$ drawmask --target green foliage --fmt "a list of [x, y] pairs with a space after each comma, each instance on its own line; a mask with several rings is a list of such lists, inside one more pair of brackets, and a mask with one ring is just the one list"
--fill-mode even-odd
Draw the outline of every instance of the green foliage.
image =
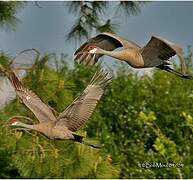
[[4, 28], [6, 28], [10, 29], [15, 30], [15, 27], [19, 21], [19, 20], [16, 16], [17, 11], [24, 6], [24, 3], [22, 2], [10, 1], [12, 2], [6, 1], [0, 1], [0, 28], [6, 29]]
[[[16, 99], [8, 106], [1, 111], [0, 120], [1, 124], [0, 129], [1, 136], [0, 145], [0, 152], [2, 160], [0, 164], [1, 169], [0, 174], [1, 178], [49, 178], [117, 178], [119, 174], [119, 169], [118, 165], [113, 164], [108, 160], [108, 156], [101, 150], [97, 150], [75, 142], [69, 141], [50, 140], [43, 136], [34, 132], [30, 132], [30, 134], [24, 131], [9, 128], [7, 122], [9, 118], [15, 115], [26, 116], [35, 119], [34, 115], [22, 104]], [[76, 96], [84, 89], [94, 72], [94, 69], [89, 71], [89, 68], [81, 74], [77, 71], [68, 69], [66, 64], [61, 66], [56, 70], [49, 67], [47, 63], [51, 56], [45, 56], [37, 59], [35, 64], [29, 72], [23, 83], [35, 92], [45, 102], [60, 112], [68, 105], [69, 105]], [[85, 141], [95, 141], [95, 143], [99, 143], [96, 138], [91, 139], [88, 137]], [[86, 137], [86, 130], [82, 130], [78, 133]], [[77, 70], [78, 70], [83, 72], [83, 68], [78, 67]], [[22, 120], [26, 123], [31, 123], [26, 120]], [[33, 122], [36, 123], [37, 119]]]
[[[112, 84], [103, 100], [103, 102], [99, 105], [103, 120], [96, 125], [101, 130], [98, 135], [105, 144], [105, 148], [108, 153], [112, 153], [113, 160], [118, 161], [120, 157], [122, 167], [121, 178], [180, 178], [181, 176], [184, 178], [192, 178], [191, 171], [192, 167], [190, 163], [192, 159], [192, 119], [191, 114], [193, 114], [192, 108], [193, 104], [192, 98], [191, 96], [193, 87], [192, 85], [192, 81], [186, 81], [165, 72], [155, 71], [152, 76], [143, 76], [139, 78], [129, 73], [125, 73], [123, 71], [115, 77]], [[152, 162], [173, 163], [184, 163], [184, 168], [139, 168], [139, 163], [146, 163], [144, 162], [154, 163]]]
[[9, 59], [7, 55], [3, 53], [0, 53], [0, 63], [4, 68], [9, 69], [10, 67], [10, 63]]
[[[71, 2], [67, 2], [67, 7], [69, 8], [69, 12], [75, 14], [73, 15], [78, 16], [78, 17], [69, 32], [67, 36], [68, 41], [69, 40], [74, 39], [80, 41], [82, 40], [82, 38], [88, 39], [91, 35], [94, 31], [94, 33], [103, 32], [113, 32], [117, 31], [118, 27], [117, 23], [115, 23], [114, 19], [116, 14], [123, 11], [126, 12], [126, 16], [136, 15], [140, 13], [141, 8], [144, 3], [145, 2], [125, 1], [112, 2], [108, 1], [73, 1]], [[109, 12], [113, 10], [111, 18], [107, 12]]]
[[148, 3], [146, 2], [148, 1], [144, 2], [140, 1], [142, 2], [136, 1], [121, 1], [118, 6], [117, 11], [121, 13], [123, 12], [127, 15], [129, 16], [134, 15], [138, 15], [141, 11], [141, 6], [146, 3]]
[[[193, 107], [193, 85], [191, 80], [180, 79], [174, 75], [156, 69], [151, 75], [144, 75], [140, 76], [130, 72], [127, 68], [120, 66], [114, 74], [112, 82], [106, 90], [91, 119], [78, 133], [86, 137], [87, 141], [97, 142], [104, 146], [100, 151], [77, 143], [66, 141], [50, 140], [43, 136], [34, 132], [28, 133], [24, 131], [20, 131], [12, 129], [6, 126], [6, 120], [14, 115], [18, 115], [27, 116], [34, 119], [34, 115], [17, 99], [3, 109], [0, 116], [1, 123], [0, 130], [0, 152], [3, 156], [1, 165], [0, 177], [10, 178], [14, 176], [16, 178], [126, 178], [192, 178], [193, 144], [193, 111], [191, 107]], [[28, 74], [23, 83], [41, 97], [43, 101], [47, 103], [59, 112], [60, 112], [85, 88], [91, 77], [99, 67], [95, 67], [87, 68], [76, 64], [74, 69], [69, 69], [67, 64], [57, 62], [55, 68], [50, 68], [47, 63], [54, 60], [47, 56], [38, 58], [35, 64]], [[189, 72], [193, 71], [190, 67]]]

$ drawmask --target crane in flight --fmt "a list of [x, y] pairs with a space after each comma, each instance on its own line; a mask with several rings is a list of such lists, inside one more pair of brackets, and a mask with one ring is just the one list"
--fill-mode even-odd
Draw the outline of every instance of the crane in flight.
[[98, 145], [90, 144], [83, 140], [83, 136], [75, 134], [76, 131], [80, 129], [83, 124], [89, 119], [93, 112], [98, 102], [102, 96], [104, 92], [105, 87], [109, 84], [111, 77], [108, 77], [108, 73], [101, 71], [96, 72], [88, 85], [81, 95], [76, 98], [65, 110], [56, 118], [49, 106], [44, 103], [35, 93], [23, 86], [21, 82], [18, 78], [14, 72], [8, 72], [0, 66], [0, 70], [3, 71], [11, 82], [15, 90], [17, 95], [27, 107], [31, 110], [40, 123], [31, 125], [21, 122], [18, 118], [14, 117], [9, 121], [10, 125], [25, 128], [28, 130], [34, 130], [39, 132], [51, 139], [66, 139], [71, 140], [91, 146], [95, 148], [99, 147]]
[[[135, 43], [131, 41], [129, 41], [122, 37], [116, 34], [104, 32], [90, 39], [77, 49], [75, 53], [75, 61], [82, 64], [87, 65], [94, 65], [98, 60], [101, 56], [106, 55], [114, 58], [118, 60], [127, 62], [131, 67], [136, 68], [149, 68], [156, 67], [163, 70], [167, 71], [181, 77], [182, 78], [191, 79], [192, 77], [186, 74], [187, 69], [186, 66], [185, 61], [183, 57], [183, 53], [182, 49], [178, 45], [163, 38], [155, 36], [152, 36], [149, 42], [143, 47], [141, 47]], [[176, 54], [179, 58], [181, 66], [181, 73], [174, 70], [174, 69], [168, 66], [171, 65], [170, 60], [171, 57], [175, 56]], [[119, 48], [122, 47], [123, 49], [114, 51]]]

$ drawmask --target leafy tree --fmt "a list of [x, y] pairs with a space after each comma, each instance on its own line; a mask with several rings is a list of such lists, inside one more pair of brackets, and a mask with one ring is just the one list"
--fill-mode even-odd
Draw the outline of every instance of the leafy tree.
[[10, 29], [15, 30], [15, 28], [17, 24], [19, 21], [19, 20], [16, 16], [17, 11], [22, 8], [23, 8], [24, 4], [23, 2], [18, 2], [10, 1], [12, 2], [6, 1], [0, 1], [0, 28], [7, 29], [7, 28]]
[[[118, 177], [119, 169], [117, 165], [113, 165], [108, 159], [108, 157], [103, 151], [94, 149], [80, 144], [69, 141], [50, 140], [45, 137], [34, 132], [30, 132], [30, 134], [24, 131], [18, 131], [15, 129], [10, 129], [7, 125], [7, 121], [11, 116], [18, 115], [25, 117], [30, 117], [31, 119], [35, 119], [34, 115], [23, 105], [19, 103], [19, 99], [15, 99], [9, 106], [5, 107], [0, 116], [1, 121], [0, 132], [1, 139], [0, 142], [0, 153], [5, 156], [2, 156], [0, 175], [2, 179], [3, 177], [10, 178], [63, 178], [114, 178]], [[25, 85], [35, 92], [47, 103], [60, 112], [77, 96], [77, 92], [72, 89], [66, 87], [75, 86], [75, 82], [79, 83], [76, 78], [72, 80], [72, 76], [76, 76], [72, 70], [68, 69], [67, 65], [64, 64], [56, 69], [50, 68], [47, 64], [50, 57], [45, 55], [44, 57], [37, 59], [33, 68], [29, 71], [27, 76], [24, 80]], [[93, 74], [89, 73], [89, 77], [84, 76], [85, 82], [80, 89], [82, 91], [89, 79], [90, 79]], [[94, 143], [98, 143], [96, 138], [91, 139], [87, 138], [88, 141], [92, 141]], [[83, 130], [79, 132], [82, 136], [87, 136], [85, 131]], [[15, 172], [14, 177], [11, 172]]]
[[[79, 41], [83, 38], [89, 38], [93, 32], [102, 32], [106, 31], [110, 32], [114, 32], [118, 30], [118, 25], [114, 21], [115, 15], [120, 14], [124, 11], [126, 16], [137, 15], [141, 12], [142, 5], [146, 2], [124, 1], [113, 2], [107, 1], [73, 1], [69, 2], [65, 2], [65, 4], [68, 8], [70, 13], [71, 13], [78, 17], [76, 21], [67, 35], [68, 40], [74, 39]], [[0, 1], [0, 28], [6, 29], [10, 29], [15, 30], [16, 26], [20, 20], [16, 17], [17, 11], [24, 7], [25, 3], [23, 2], [16, 2]], [[109, 17], [106, 12], [113, 8], [114, 10], [114, 16]], [[42, 8], [36, 1], [35, 4], [38, 8]]]
[[[67, 36], [68, 40], [74, 39], [79, 41], [84, 38], [87, 39], [92, 35], [92, 33], [108, 31], [106, 32], [114, 32], [118, 30], [118, 25], [114, 21], [115, 15], [119, 14], [120, 15], [124, 11], [126, 16], [137, 15], [141, 12], [142, 5], [146, 4], [144, 3], [146, 2], [125, 1], [112, 2], [108, 1], [73, 1], [71, 2], [67, 2], [67, 5], [69, 9], [70, 13], [72, 13], [76, 16], [78, 17], [75, 22]], [[113, 11], [112, 16], [112, 17], [107, 16], [107, 12], [112, 11]], [[114, 17], [113, 15], [114, 12]]]
[[[192, 91], [193, 87], [191, 80], [184, 80], [168, 73], [157, 70], [153, 71], [151, 75], [144, 75], [140, 76], [130, 71], [125, 66], [121, 66], [114, 74], [113, 82], [107, 89], [94, 114], [89, 122], [79, 132], [80, 135], [86, 136], [89, 141], [96, 142], [103, 144], [103, 148], [99, 151], [74, 142], [50, 140], [34, 132], [30, 135], [23, 131], [17, 131], [6, 126], [6, 120], [14, 115], [18, 115], [27, 116], [34, 119], [33, 114], [24, 106], [16, 100], [2, 110], [0, 117], [1, 121], [0, 132], [2, 137], [0, 143], [1, 150], [0, 153], [4, 155], [2, 161], [7, 163], [0, 164], [1, 168], [1, 177], [12, 177], [11, 172], [15, 172], [15, 177], [32, 178], [110, 178], [192, 178], [193, 167], [191, 162], [193, 161], [192, 151], [193, 111]], [[47, 64], [49, 61], [50, 56], [44, 56], [36, 61], [36, 67], [29, 71], [27, 76], [24, 80], [25, 85], [34, 91], [48, 104], [60, 112], [82, 91], [96, 69], [101, 67], [94, 67], [88, 68], [78, 65], [73, 69], [69, 69], [67, 64], [62, 61], [57, 62], [55, 68], [50, 68]], [[166, 167], [149, 167], [153, 162], [160, 166], [160, 163]]]
[[[136, 76], [122, 68], [120, 68], [114, 79], [112, 84], [102, 102], [99, 106], [99, 111], [103, 121], [98, 121], [99, 117], [94, 118], [91, 125], [93, 129], [95, 127], [99, 128], [98, 134], [105, 145], [106, 152], [111, 153], [113, 162], [121, 161], [121, 178], [192, 178], [192, 167], [191, 162], [193, 157], [191, 156], [192, 152], [192, 108], [193, 104], [192, 97], [192, 81], [185, 81], [167, 73], [156, 70], [152, 75]], [[150, 163], [175, 164], [175, 166], [163, 168], [149, 168], [141, 167], [146, 162]], [[88, 134], [93, 132], [88, 127]]]
[[[84, 136], [90, 141], [99, 142], [105, 146], [100, 150], [96, 150], [74, 142], [50, 140], [34, 132], [28, 133], [24, 131], [18, 131], [7, 126], [7, 120], [14, 115], [18, 115], [27, 116], [34, 119], [34, 115], [24, 106], [17, 99], [3, 109], [0, 113], [0, 177], [3, 178], [193, 178], [192, 172], [193, 150], [192, 144], [193, 138], [193, 112], [192, 108], [193, 104], [193, 96], [192, 92], [193, 86], [191, 80], [184, 80], [167, 73], [157, 70], [153, 71], [151, 75], [146, 75], [140, 76], [130, 71], [124, 66], [120, 66], [114, 74], [112, 82], [99, 104], [90, 122], [77, 133]], [[64, 60], [56, 61], [56, 66], [52, 68], [47, 64], [55, 59], [48, 56], [43, 56], [36, 59], [33, 67], [28, 72], [27, 76], [24, 80], [24, 84], [35, 92], [47, 103], [60, 113], [84, 88], [96, 69], [101, 67], [86, 68], [76, 64], [74, 69], [70, 69], [68, 65]], [[88, 37], [94, 31], [101, 31], [112, 30], [112, 19], [106, 19], [102, 21], [97, 17], [102, 15], [112, 2], [97, 2], [97, 1], [68, 2], [70, 10], [74, 8], [79, 16], [77, 23], [69, 37], [76, 38]], [[121, 13], [120, 9], [123, 8], [128, 15], [134, 15], [141, 12], [139, 7], [142, 5], [137, 2], [114, 2], [118, 8], [114, 13]], [[189, 72], [192, 72], [192, 53], [190, 49], [186, 58], [189, 66]], [[0, 56], [0, 63], [9, 68], [8, 58], [4, 54]], [[166, 167], [149, 167], [152, 163], [164, 164]]]

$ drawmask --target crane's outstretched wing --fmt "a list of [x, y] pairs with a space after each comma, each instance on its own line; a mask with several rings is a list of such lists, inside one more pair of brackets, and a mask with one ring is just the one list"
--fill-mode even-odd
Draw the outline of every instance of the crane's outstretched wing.
[[151, 65], [153, 66], [156, 60], [157, 61], [165, 61], [169, 60], [172, 56], [176, 55], [179, 57], [183, 74], [185, 75], [186, 73], [186, 66], [185, 61], [183, 57], [183, 52], [181, 48], [174, 43], [171, 42], [165, 39], [160, 37], [152, 36], [150, 40], [147, 44], [147, 45], [143, 47], [141, 52], [144, 60], [147, 65], [151, 67]]
[[41, 100], [36, 94], [24, 87], [18, 78], [15, 74], [14, 72], [10, 72], [12, 73], [8, 74], [8, 77], [12, 84], [15, 89], [17, 95], [23, 102], [34, 114], [40, 122], [51, 121], [55, 121], [56, 119], [51, 110], [46, 104], [41, 101]]
[[95, 64], [102, 55], [103, 54], [89, 54], [88, 51], [89, 46], [94, 44], [95, 45], [100, 48], [106, 50], [111, 51], [119, 47], [130, 48], [140, 48], [138, 45], [131, 41], [129, 41], [118, 35], [111, 33], [109, 33], [105, 32], [107, 33], [102, 33], [90, 39], [79, 48], [76, 51], [74, 55], [75, 55], [75, 59], [73, 59], [79, 63], [86, 65], [91, 65]]
[[86, 88], [81, 95], [74, 100], [71, 105], [70, 105], [61, 113], [57, 119], [56, 126], [66, 126], [69, 130], [73, 131], [73, 132], [78, 130], [89, 118], [92, 114], [94, 110], [104, 91], [105, 86], [109, 83], [111, 78], [107, 78], [108, 74], [109, 73], [100, 72], [96, 72], [89, 84]]
[[[19, 53], [12, 59], [8, 61], [7, 62], [7, 67], [4, 64], [4, 67], [0, 64], [0, 71], [4, 72], [2, 75], [5, 75], [7, 70], [10, 69], [16, 73], [21, 80], [25, 75], [26, 74], [24, 70], [24, 69], [29, 68], [30, 68], [31, 64], [34, 60], [38, 58], [39, 54], [39, 52], [35, 49], [27, 49]], [[10, 103], [14, 98], [15, 100], [16, 94], [15, 90], [12, 86], [11, 83], [8, 79], [8, 78], [3, 76], [1, 77], [1, 72], [0, 74], [0, 109], [1, 109], [6, 105]], [[21, 63], [22, 59], [24, 63], [24, 59], [25, 60], [25, 64]], [[26, 62], [29, 62], [29, 64], [27, 63], [26, 65]], [[6, 58], [5, 56], [4, 58]], [[5, 68], [6, 67], [6, 70]]]

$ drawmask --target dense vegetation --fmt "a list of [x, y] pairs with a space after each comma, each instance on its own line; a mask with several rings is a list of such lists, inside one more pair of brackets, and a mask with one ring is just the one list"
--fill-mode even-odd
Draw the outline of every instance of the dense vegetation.
[[[9, 118], [15, 115], [26, 116], [34, 120], [33, 124], [38, 122], [32, 113], [21, 103], [19, 99], [14, 100], [0, 111], [0, 178], [193, 178], [193, 155], [193, 109], [193, 80], [184, 80], [159, 70], [153, 71], [151, 75], [139, 75], [121, 65], [113, 70], [113, 78], [112, 82], [108, 87], [89, 122], [77, 133], [86, 137], [87, 141], [94, 143], [98, 143], [103, 145], [102, 149], [98, 150], [74, 142], [68, 141], [49, 140], [42, 135], [32, 131], [28, 132], [9, 127], [8, 122]], [[66, 62], [73, 60], [65, 59], [58, 60], [50, 56], [39, 56], [34, 61], [32, 68], [27, 71], [27, 75], [23, 80], [24, 85], [32, 90], [48, 104], [60, 112], [85, 88], [91, 77], [99, 67], [86, 68], [81, 66], [76, 65], [72, 70]], [[68, 39], [80, 40], [83, 38], [87, 38], [94, 32], [113, 31], [117, 28], [109, 17], [103, 15], [107, 8], [108, 10], [110, 2], [96, 1], [90, 2], [84, 1], [78, 2], [68, 2], [68, 6], [72, 13], [76, 12], [79, 16], [68, 35]], [[19, 21], [16, 15], [18, 10], [24, 7], [24, 2], [2, 2], [0, 4], [0, 29], [9, 28], [14, 29]], [[139, 13], [143, 2], [125, 1], [118, 1], [115, 12], [126, 12], [127, 15], [135, 15]], [[192, 58], [192, 54], [189, 48], [189, 54], [186, 59], [189, 67], [191, 73], [193, 68]], [[0, 63], [8, 69], [9, 64], [5, 55], [0, 54]], [[23, 119], [23, 121], [30, 124], [29, 120]], [[150, 164], [156, 166], [158, 167], [150, 167]], [[101, 20], [101, 15], [105, 18]]]
[[[103, 149], [98, 150], [76, 143], [68, 141], [64, 141], [50, 140], [45, 137], [34, 132], [28, 133], [24, 131], [17, 131], [7, 126], [7, 120], [14, 115], [18, 115], [27, 116], [34, 119], [33, 114], [17, 99], [13, 101], [1, 111], [0, 118], [1, 122], [0, 131], [0, 159], [0, 178], [20, 177], [25, 178], [134, 178], [192, 178], [192, 174], [193, 168], [192, 163], [193, 159], [192, 155], [193, 127], [193, 98], [193, 86], [191, 80], [184, 80], [156, 69], [151, 75], [146, 75], [140, 76], [121, 66], [117, 70], [113, 72], [114, 78], [105, 93], [90, 121], [78, 133], [85, 136], [88, 141], [100, 143], [103, 145]], [[87, 68], [80, 66], [70, 69], [65, 61], [59, 61], [54, 68], [47, 65], [49, 61], [49, 56], [45, 56], [38, 59], [23, 81], [26, 86], [35, 92], [48, 104], [60, 112], [84, 89], [95, 70], [101, 67]], [[150, 163], [178, 163], [179, 167], [145, 168], [141, 167], [145, 162]], [[54, 59], [50, 59], [53, 65]]]

